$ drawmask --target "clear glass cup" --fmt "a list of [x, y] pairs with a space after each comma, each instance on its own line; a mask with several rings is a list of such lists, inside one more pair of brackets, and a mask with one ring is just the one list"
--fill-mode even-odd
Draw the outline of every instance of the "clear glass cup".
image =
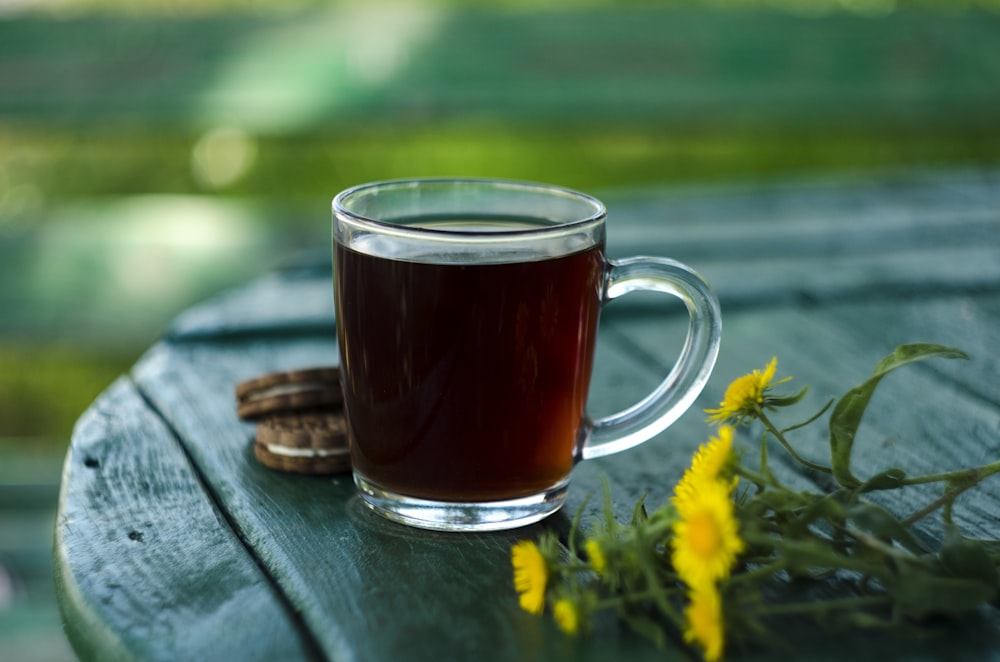
[[[458, 531], [499, 530], [534, 523], [559, 509], [564, 502], [572, 468], [577, 462], [628, 449], [662, 432], [690, 406], [709, 378], [720, 347], [721, 321], [718, 302], [707, 283], [687, 266], [661, 256], [610, 260], [604, 255], [606, 207], [594, 197], [557, 187], [533, 183], [476, 179], [424, 179], [370, 183], [343, 191], [332, 201], [335, 305], [346, 415], [351, 439], [354, 478], [363, 503], [390, 519], [422, 528]], [[654, 391], [626, 411], [594, 420], [585, 411], [601, 306], [613, 299], [637, 290], [663, 292], [683, 301], [690, 315], [687, 339], [674, 367]]]

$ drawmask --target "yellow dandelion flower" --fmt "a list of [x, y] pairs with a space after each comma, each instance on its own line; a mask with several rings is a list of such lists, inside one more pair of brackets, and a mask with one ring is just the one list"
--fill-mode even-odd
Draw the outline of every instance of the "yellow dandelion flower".
[[707, 662], [715, 662], [721, 658], [724, 645], [724, 626], [721, 605], [721, 597], [715, 584], [706, 584], [693, 589], [690, 595], [690, 602], [685, 611], [686, 628], [684, 634], [684, 640], [688, 643], [695, 643], [701, 647], [704, 653], [704, 657]]
[[683, 581], [690, 586], [696, 586], [728, 577], [738, 555], [744, 548], [744, 543], [739, 535], [730, 486], [727, 482], [703, 480], [693, 485], [691, 491], [685, 498], [674, 500], [679, 518], [673, 527], [672, 560], [675, 569]]
[[690, 471], [706, 477], [715, 478], [721, 474], [731, 456], [733, 441], [733, 428], [729, 426], [724, 426], [719, 429], [718, 436], [710, 438], [708, 442], [701, 445], [693, 457]]
[[[674, 494], [674, 502], [690, 498], [700, 482], [728, 478], [725, 471], [732, 458], [733, 438], [733, 428], [729, 426], [724, 426], [719, 429], [718, 436], [701, 445], [694, 455], [691, 464], [675, 487]], [[731, 489], [735, 488], [736, 477], [730, 483]]]
[[591, 566], [599, 575], [603, 575], [607, 566], [606, 558], [600, 544], [595, 539], [588, 539], [585, 544], [585, 549], [590, 562]]
[[548, 577], [548, 571], [545, 559], [537, 545], [531, 541], [520, 541], [512, 547], [511, 555], [514, 577], [514, 586], [519, 595], [519, 604], [522, 609], [533, 614], [541, 614], [544, 608], [546, 586]]
[[553, 615], [556, 622], [560, 629], [565, 633], [571, 635], [575, 635], [579, 629], [579, 613], [575, 604], [567, 599], [560, 599], [553, 605]]
[[752, 373], [740, 377], [734, 380], [728, 387], [718, 409], [706, 409], [705, 413], [710, 414], [708, 421], [720, 423], [730, 419], [738, 419], [752, 415], [758, 407], [764, 403], [766, 390], [771, 387], [776, 369], [777, 358], [775, 356], [763, 372], [755, 369]]

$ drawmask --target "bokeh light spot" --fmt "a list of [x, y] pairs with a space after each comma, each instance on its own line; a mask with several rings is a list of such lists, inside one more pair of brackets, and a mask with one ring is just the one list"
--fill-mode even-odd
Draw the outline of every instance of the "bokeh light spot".
[[257, 156], [257, 143], [253, 136], [238, 127], [224, 126], [212, 129], [201, 136], [192, 150], [191, 163], [192, 173], [197, 182], [202, 186], [209, 189], [220, 189], [234, 184], [247, 174], [253, 166]]

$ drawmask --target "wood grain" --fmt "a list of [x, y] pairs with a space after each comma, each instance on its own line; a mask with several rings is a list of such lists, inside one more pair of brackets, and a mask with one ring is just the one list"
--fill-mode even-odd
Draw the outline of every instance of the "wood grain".
[[68, 635], [77, 653], [85, 659], [113, 660], [246, 659], [312, 659], [317, 656], [310, 635], [300, 627], [269, 580], [230, 529], [225, 516], [215, 508], [175, 438], [144, 402], [127, 379], [121, 379], [104, 394], [79, 422], [65, 466], [56, 532], [55, 557], [56, 583]]

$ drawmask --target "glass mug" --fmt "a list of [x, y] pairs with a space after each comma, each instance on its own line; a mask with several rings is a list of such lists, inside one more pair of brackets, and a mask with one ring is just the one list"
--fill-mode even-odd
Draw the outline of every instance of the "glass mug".
[[[341, 372], [355, 483], [363, 503], [392, 520], [423, 528], [458, 531], [500, 530], [530, 524], [560, 509], [565, 499], [571, 471], [576, 462], [625, 450], [654, 436], [674, 422], [700, 393], [714, 366], [722, 336], [719, 303], [706, 282], [689, 268], [670, 259], [649, 257], [610, 260], [604, 255], [606, 209], [598, 199], [574, 191], [535, 183], [479, 179], [421, 179], [364, 184], [339, 193], [333, 201], [334, 289]], [[637, 289], [664, 292], [684, 301], [690, 317], [686, 342], [672, 370], [649, 396], [623, 412], [593, 421], [585, 411], [600, 311], [604, 303]]]

